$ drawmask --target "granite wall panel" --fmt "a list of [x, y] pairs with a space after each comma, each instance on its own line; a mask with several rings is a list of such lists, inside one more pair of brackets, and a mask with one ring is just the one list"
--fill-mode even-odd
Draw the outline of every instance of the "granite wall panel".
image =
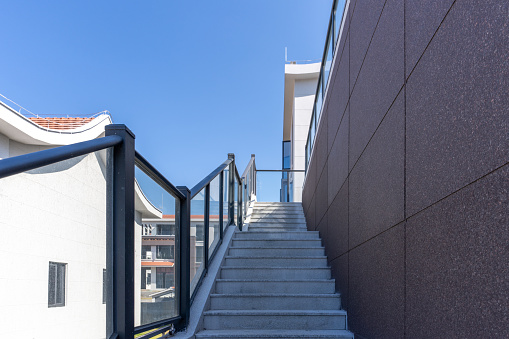
[[[350, 99], [350, 161], [349, 165], [351, 169], [355, 163], [401, 89], [404, 83], [404, 29], [403, 0], [388, 0], [385, 6], [361, 71]], [[351, 63], [354, 61], [352, 56]]]
[[404, 330], [404, 222], [349, 252], [349, 289], [348, 293], [349, 303], [348, 313], [350, 329], [357, 335], [367, 338], [383, 338], [392, 339], [403, 338]]
[[349, 116], [348, 107], [340, 126], [335, 140], [329, 156], [327, 164], [328, 168], [328, 205], [330, 205], [334, 199], [334, 198], [345, 181], [348, 175], [348, 145], [349, 121], [348, 123]]
[[509, 199], [509, 164], [502, 168], [430, 207], [408, 220], [407, 229], [407, 332], [408, 338], [440, 337], [445, 338], [509, 338], [509, 264], [509, 217], [508, 213]]
[[404, 96], [400, 95], [383, 121], [356, 165], [351, 172], [349, 179], [350, 192], [349, 197], [349, 203], [350, 249], [404, 220]]
[[406, 75], [408, 76], [423, 53], [426, 47], [454, 2], [454, 0], [405, 0], [405, 4], [406, 8], [405, 13], [406, 29], [405, 27], [406, 55]]
[[329, 264], [332, 270], [332, 278], [335, 279], [336, 291], [341, 294], [341, 302], [342, 308], [348, 311], [349, 305], [349, 285], [348, 287], [349, 279], [348, 269], [349, 261], [349, 256], [347, 252], [346, 254], [331, 261]]
[[374, 32], [386, 1], [384, 0], [358, 0], [355, 4], [351, 18], [350, 27], [350, 90], [352, 89], [361, 68], [362, 63], [366, 54]]
[[327, 193], [328, 183], [328, 171], [326, 166], [323, 171], [318, 183], [316, 193], [315, 191], [316, 208], [315, 221], [317, 225], [324, 217], [328, 207], [327, 199], [328, 197]]
[[509, 161], [509, 120], [508, 116], [509, 98], [508, 92], [509, 84], [509, 2], [463, 0], [456, 2], [409, 79], [407, 86], [407, 195], [408, 215], [413, 214]]
[[331, 99], [327, 108], [328, 114], [328, 152], [330, 152], [333, 146], [334, 141], [341, 122], [345, 113], [349, 97], [349, 43], [348, 38], [340, 61], [337, 65], [336, 71], [332, 73], [336, 76], [334, 76], [334, 81], [331, 93]]
[[327, 250], [327, 255], [329, 260], [333, 260], [339, 256], [345, 254], [349, 249], [348, 240], [349, 242], [349, 237], [348, 192], [349, 194], [348, 185], [348, 181], [346, 181], [339, 191], [329, 208], [327, 214], [329, 231], [327, 239], [324, 239], [324, 243]]
[[317, 181], [321, 177], [324, 166], [325, 168], [328, 153], [327, 150], [327, 121], [328, 111], [324, 111], [320, 120], [320, 127], [317, 134], [315, 141], [316, 143], [314, 153], [314, 157], [316, 157], [316, 169]]

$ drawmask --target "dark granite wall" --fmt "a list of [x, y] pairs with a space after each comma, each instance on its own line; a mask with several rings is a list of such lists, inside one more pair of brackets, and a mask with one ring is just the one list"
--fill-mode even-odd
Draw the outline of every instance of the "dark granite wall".
[[508, 338], [509, 331], [509, 0], [351, 0], [344, 33], [341, 39], [303, 192], [303, 204], [309, 228], [320, 231], [338, 289], [342, 294], [343, 306], [348, 312], [350, 329], [360, 338]]

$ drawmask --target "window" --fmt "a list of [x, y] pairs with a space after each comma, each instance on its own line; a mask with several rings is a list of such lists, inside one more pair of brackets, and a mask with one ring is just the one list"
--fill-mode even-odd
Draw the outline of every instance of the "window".
[[103, 269], [103, 292], [102, 303], [105, 304], [106, 304], [107, 286], [107, 280], [106, 269]]
[[142, 248], [141, 259], [152, 259], [151, 245], [142, 245]]
[[48, 307], [61, 307], [65, 306], [65, 278], [66, 264], [63, 263], [49, 262], [49, 268], [48, 291]]
[[197, 224], [196, 227], [196, 241], [204, 241], [204, 225], [202, 224]]
[[159, 245], [155, 248], [157, 248], [157, 259], [174, 259], [174, 245]]
[[196, 263], [201, 263], [203, 261], [204, 251], [204, 247], [202, 246], [196, 246]]
[[170, 268], [158, 267], [156, 273], [156, 288], [160, 288], [167, 289], [174, 286], [174, 274], [172, 273]]
[[175, 225], [173, 224], [158, 224], [157, 227], [157, 235], [169, 235], [167, 236], [175, 235]]

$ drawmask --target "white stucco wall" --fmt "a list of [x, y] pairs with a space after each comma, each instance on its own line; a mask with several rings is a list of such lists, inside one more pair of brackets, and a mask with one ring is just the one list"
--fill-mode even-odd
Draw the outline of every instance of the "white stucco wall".
[[[106, 267], [106, 192], [105, 165], [96, 153], [80, 157], [0, 180], [0, 226], [4, 233], [0, 239], [0, 293], [0, 313], [2, 317], [2, 338], [64, 338], [68, 337], [88, 339], [105, 338], [105, 326], [106, 306], [102, 303], [103, 283], [103, 271]], [[50, 261], [66, 263], [66, 306], [48, 308], [48, 278]], [[21, 148], [11, 141], [11, 151], [15, 153]]]
[[7, 158], [9, 157], [9, 138], [1, 134], [0, 135], [0, 159]]
[[[314, 101], [316, 88], [316, 79], [295, 79], [294, 99], [292, 123], [291, 138], [291, 143], [292, 147], [291, 154], [291, 168], [298, 170], [305, 170], [305, 147], [307, 139]], [[304, 178], [304, 173], [293, 173], [290, 175], [293, 182], [293, 201], [298, 202], [302, 200], [302, 189]]]

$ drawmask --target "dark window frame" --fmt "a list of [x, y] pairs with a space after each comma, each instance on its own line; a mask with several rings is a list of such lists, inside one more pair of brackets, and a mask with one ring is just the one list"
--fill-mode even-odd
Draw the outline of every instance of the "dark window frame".
[[48, 308], [59, 307], [64, 307], [66, 304], [66, 273], [67, 263], [53, 262], [49, 261], [48, 278]]

